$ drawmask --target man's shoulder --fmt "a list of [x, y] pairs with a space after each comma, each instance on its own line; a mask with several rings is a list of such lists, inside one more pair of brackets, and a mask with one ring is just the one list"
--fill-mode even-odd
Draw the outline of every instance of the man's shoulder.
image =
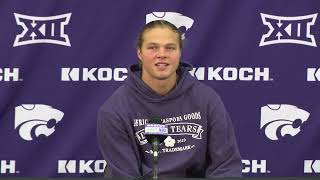
[[128, 95], [128, 89], [126, 84], [124, 84], [119, 87], [108, 97], [100, 108], [100, 110], [113, 109], [115, 109], [122, 106], [124, 102]]
[[215, 107], [218, 105], [219, 105], [223, 104], [222, 100], [220, 96], [216, 90], [212, 87], [202, 82], [198, 81], [198, 82], [194, 84], [191, 91], [193, 98], [197, 99], [194, 101], [200, 103], [204, 106], [211, 107]]
[[194, 84], [194, 85], [192, 89], [192, 91], [200, 96], [204, 96], [208, 98], [210, 97], [213, 98], [219, 98], [219, 96], [215, 89], [212, 87], [202, 82], [198, 81]]

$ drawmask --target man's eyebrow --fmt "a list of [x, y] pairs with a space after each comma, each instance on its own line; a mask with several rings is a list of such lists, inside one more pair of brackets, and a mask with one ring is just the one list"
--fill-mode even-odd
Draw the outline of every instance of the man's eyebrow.
[[[169, 43], [167, 44], [163, 45], [165, 46], [177, 46], [177, 44], [173, 43]], [[160, 45], [158, 43], [150, 42], [150, 43], [145, 44], [147, 45]]]
[[159, 45], [157, 43], [151, 42], [146, 44], [147, 46], [154, 45]]
[[173, 43], [169, 43], [164, 46], [177, 46], [177, 44]]

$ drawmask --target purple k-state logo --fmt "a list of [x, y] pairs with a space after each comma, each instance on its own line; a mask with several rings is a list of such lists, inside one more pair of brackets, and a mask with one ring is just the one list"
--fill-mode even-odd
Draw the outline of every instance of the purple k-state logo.
[[289, 43], [298, 44], [310, 46], [317, 47], [314, 35], [311, 34], [311, 28], [315, 23], [318, 14], [313, 14], [309, 15], [301, 16], [288, 17], [265, 14], [261, 13], [262, 23], [269, 28], [268, 32], [262, 36], [259, 46], [272, 45], [272, 44]]
[[67, 46], [71, 46], [70, 41], [68, 36], [65, 32], [65, 26], [68, 25], [70, 18], [72, 13], [65, 14], [53, 16], [43, 17], [25, 15], [14, 13], [15, 18], [17, 25], [21, 26], [24, 30], [19, 34], [17, 35], [14, 42], [13, 47], [24, 45], [39, 43], [46, 43], [62, 45]]

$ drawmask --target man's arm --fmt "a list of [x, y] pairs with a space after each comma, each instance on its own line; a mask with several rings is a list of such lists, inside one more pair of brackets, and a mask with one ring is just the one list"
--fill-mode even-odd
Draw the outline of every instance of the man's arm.
[[98, 141], [102, 154], [107, 162], [107, 166], [106, 167], [108, 172], [108, 176], [113, 177], [140, 177], [139, 167], [138, 163], [137, 158], [133, 150], [132, 142], [131, 141], [121, 119], [115, 117], [113, 114], [105, 112], [100, 109], [98, 113], [97, 130]]
[[240, 154], [237, 145], [231, 121], [227, 112], [219, 96], [218, 101], [211, 111], [208, 121], [208, 165], [206, 171], [206, 177], [242, 177], [241, 169], [242, 171], [242, 166]]

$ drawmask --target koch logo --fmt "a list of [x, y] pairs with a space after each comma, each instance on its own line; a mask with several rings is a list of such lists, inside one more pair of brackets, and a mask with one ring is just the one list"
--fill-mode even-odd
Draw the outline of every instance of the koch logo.
[[15, 129], [18, 129], [19, 131], [20, 136], [25, 140], [30, 141], [35, 139], [35, 138], [41, 136], [39, 135], [50, 136], [53, 132], [54, 134], [56, 124], [61, 121], [64, 115], [64, 113], [47, 105], [39, 104], [23, 104], [21, 105], [16, 107], [15, 110]]
[[307, 121], [308, 117], [309, 117], [310, 113], [304, 110], [292, 105], [286, 104], [269, 104], [267, 105], [262, 107], [261, 110], [261, 120], [260, 129], [264, 128], [265, 134], [270, 140], [279, 140], [277, 139], [283, 137], [286, 135], [294, 136], [296, 135], [301, 131], [300, 128], [305, 121]]
[[310, 46], [317, 47], [314, 35], [311, 34], [311, 28], [315, 23], [318, 14], [314, 14], [302, 16], [289, 17], [279, 16], [270, 15], [261, 13], [262, 21], [264, 25], [268, 26], [269, 29], [268, 33], [263, 35], [260, 42], [259, 46], [272, 45], [272, 44], [289, 43], [300, 44]]
[[192, 27], [194, 20], [186, 16], [183, 16], [182, 14], [174, 12], [153, 12], [151, 13], [146, 15], [146, 24], [152, 21], [159, 20], [165, 20], [173, 24], [178, 28], [185, 28], [185, 31], [182, 30], [182, 39], [185, 39], [185, 32]]
[[307, 81], [320, 81], [320, 68], [307, 68]]
[[262, 173], [260, 174], [267, 173], [271, 173], [270, 170], [267, 170], [267, 161], [265, 160], [242, 160], [243, 170], [242, 168], [242, 173]]
[[320, 160], [305, 160], [304, 163], [304, 173], [320, 173]]
[[19, 78], [19, 68], [0, 68], [0, 81], [21, 81], [23, 80]]
[[127, 77], [128, 70], [125, 68], [113, 68], [115, 69], [109, 68], [62, 68], [61, 71], [61, 81], [112, 81], [110, 80], [119, 81], [124, 81]]
[[24, 45], [39, 43], [48, 43], [62, 45], [67, 46], [71, 46], [68, 35], [65, 32], [65, 26], [68, 25], [71, 15], [71, 13], [54, 16], [43, 17], [23, 15], [22, 14], [14, 13], [15, 18], [17, 25], [21, 26], [23, 29], [22, 33], [16, 36], [13, 47]]
[[14, 160], [0, 160], [0, 174], [13, 174], [18, 173], [20, 172], [16, 172], [16, 161]]
[[190, 71], [190, 74], [195, 77], [199, 80], [205, 80], [226, 81], [270, 81], [274, 80], [270, 78], [269, 72], [269, 68], [261, 68], [257, 67], [257, 68], [244, 67], [240, 68], [230, 67], [209, 67], [207, 68], [203, 67], [199, 67], [198, 68], [194, 68], [192, 69], [194, 70]]
[[106, 165], [106, 161], [104, 160], [59, 160], [58, 163], [58, 172], [59, 174], [72, 173], [103, 173]]

